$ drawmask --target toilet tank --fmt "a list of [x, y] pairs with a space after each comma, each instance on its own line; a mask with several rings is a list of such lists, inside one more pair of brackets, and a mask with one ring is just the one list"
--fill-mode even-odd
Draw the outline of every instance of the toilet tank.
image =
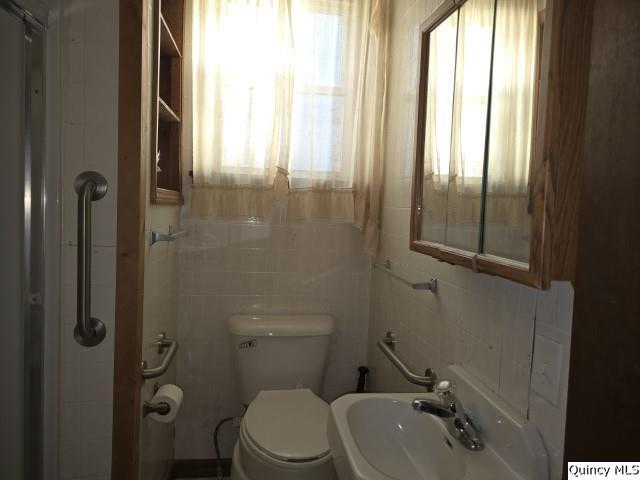
[[243, 404], [248, 405], [261, 390], [271, 390], [309, 388], [319, 396], [327, 363], [330, 337], [334, 330], [334, 319], [328, 315], [234, 315], [228, 319], [227, 325], [232, 341], [232, 350], [234, 358], [237, 377]]

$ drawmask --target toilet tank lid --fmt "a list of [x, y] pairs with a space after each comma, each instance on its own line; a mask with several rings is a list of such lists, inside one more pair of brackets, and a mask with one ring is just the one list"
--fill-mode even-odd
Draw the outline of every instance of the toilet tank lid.
[[334, 328], [334, 319], [329, 315], [233, 315], [228, 319], [227, 324], [230, 333], [234, 335], [247, 336], [321, 336], [333, 334]]

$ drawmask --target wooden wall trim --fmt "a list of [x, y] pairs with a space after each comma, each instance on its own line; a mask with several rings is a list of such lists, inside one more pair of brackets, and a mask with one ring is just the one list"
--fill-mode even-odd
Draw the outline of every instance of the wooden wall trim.
[[589, 71], [591, 36], [593, 20], [593, 0], [554, 0], [553, 19], [553, 33], [550, 63], [549, 95], [547, 129], [548, 140], [545, 156], [549, 161], [551, 179], [548, 200], [550, 206], [552, 243], [549, 255], [552, 279], [573, 281], [575, 276], [580, 200], [580, 186], [584, 149], [584, 140]]
[[145, 143], [146, 131], [145, 118], [148, 78], [146, 66], [148, 59], [147, 43], [148, 11], [145, 0], [119, 0], [119, 51], [118, 182], [116, 284], [114, 377], [112, 465], [112, 478], [120, 480], [137, 479], [139, 468], [139, 441], [141, 416], [140, 411], [142, 377], [140, 371], [143, 317], [146, 185], [148, 147]]
[[565, 461], [639, 461], [640, 453], [637, 437], [640, 426], [637, 411], [640, 388], [640, 251], [636, 246], [640, 237], [640, 124], [638, 117], [640, 106], [640, 4], [637, 0], [595, 0], [591, 62], [585, 136], [585, 144], [572, 336], [565, 443]]

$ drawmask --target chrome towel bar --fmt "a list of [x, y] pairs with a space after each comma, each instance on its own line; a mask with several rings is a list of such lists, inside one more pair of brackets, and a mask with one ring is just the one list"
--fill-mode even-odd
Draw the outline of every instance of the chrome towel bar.
[[426, 387], [428, 391], [433, 391], [437, 378], [436, 374], [431, 369], [427, 369], [424, 376], [413, 373], [397, 355], [395, 351], [396, 336], [393, 332], [388, 331], [383, 339], [379, 340], [377, 345], [380, 349], [391, 362], [409, 382], [417, 385]]
[[171, 242], [175, 241], [177, 237], [184, 235], [187, 232], [183, 230], [178, 231], [174, 227], [170, 226], [167, 234], [164, 234], [157, 231], [151, 231], [150, 246], [158, 242]]
[[91, 316], [91, 270], [92, 248], [92, 217], [91, 203], [104, 197], [108, 189], [107, 180], [97, 172], [86, 171], [76, 177], [74, 187], [78, 197], [77, 244], [77, 324], [74, 330], [75, 340], [81, 345], [88, 347], [95, 346], [102, 342], [106, 335], [106, 327], [102, 321]]
[[149, 379], [158, 377], [164, 374], [168, 369], [178, 349], [179, 345], [177, 341], [166, 339], [166, 334], [163, 332], [158, 335], [158, 340], [153, 343], [158, 346], [158, 353], [162, 354], [166, 348], [169, 348], [167, 352], [159, 366], [152, 368], [147, 368], [146, 360], [142, 362], [142, 377], [145, 379]]
[[409, 286], [415, 290], [427, 290], [433, 293], [437, 293], [438, 285], [438, 279], [432, 278], [429, 282], [415, 283], [410, 282], [393, 272], [391, 268], [391, 263], [388, 259], [383, 263], [373, 263], [373, 267], [387, 273], [398, 280], [402, 283]]

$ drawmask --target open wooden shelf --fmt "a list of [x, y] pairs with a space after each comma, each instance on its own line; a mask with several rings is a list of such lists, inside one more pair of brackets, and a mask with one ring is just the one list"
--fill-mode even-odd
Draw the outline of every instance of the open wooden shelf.
[[158, 97], [159, 111], [159, 120], [162, 121], [172, 123], [180, 123], [180, 118], [169, 106], [162, 98]]
[[183, 58], [181, 53], [184, 36], [184, 0], [154, 0], [153, 32], [154, 36], [153, 77], [153, 92], [154, 106], [152, 132], [151, 164], [151, 188], [150, 195], [152, 203], [177, 205], [183, 204], [181, 155], [182, 137], [182, 84]]
[[180, 49], [177, 44], [171, 31], [163, 15], [160, 13], [160, 51], [161, 55], [172, 57], [177, 57], [181, 58], [182, 56]]
[[158, 204], [170, 204], [168, 205], [182, 204], [184, 203], [183, 198], [181, 192], [176, 191], [162, 188], [158, 187], [156, 191], [155, 203]]

